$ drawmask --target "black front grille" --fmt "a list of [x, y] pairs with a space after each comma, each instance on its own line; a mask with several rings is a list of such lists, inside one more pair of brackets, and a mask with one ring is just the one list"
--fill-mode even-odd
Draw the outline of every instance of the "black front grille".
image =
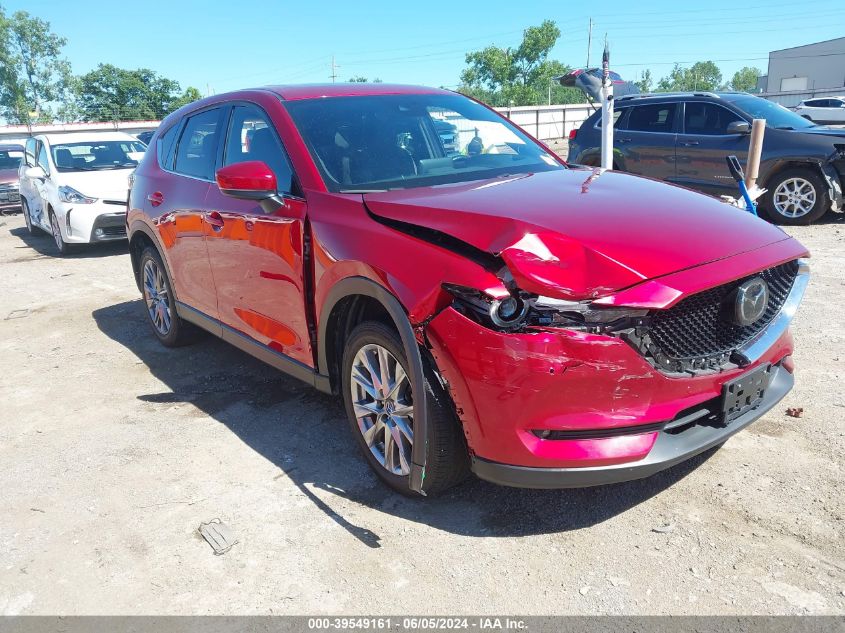
[[[780, 312], [792, 287], [798, 272], [798, 261], [792, 261], [760, 272], [754, 275], [687, 297], [671, 308], [653, 313], [647, 324], [630, 335], [628, 340], [657, 367], [668, 372], [692, 372], [722, 369], [729, 364], [734, 351], [758, 335]], [[769, 289], [769, 301], [764, 315], [752, 324], [743, 327], [732, 320], [733, 298], [738, 287], [747, 280], [759, 276], [767, 282]]]
[[99, 228], [102, 230], [104, 236], [114, 237], [117, 236], [126, 236], [126, 230], [125, 226], [121, 225], [122, 226], [104, 226]]

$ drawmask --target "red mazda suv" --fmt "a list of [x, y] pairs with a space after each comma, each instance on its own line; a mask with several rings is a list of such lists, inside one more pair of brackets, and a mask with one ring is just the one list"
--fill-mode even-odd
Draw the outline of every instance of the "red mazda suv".
[[[258, 88], [213, 96], [183, 107], [163, 120], [133, 178], [127, 221], [133, 269], [154, 334], [168, 347], [186, 343], [200, 327], [323, 391], [343, 398], [353, 436], [373, 470], [391, 487], [409, 494], [433, 494], [454, 485], [472, 471], [483, 479], [507, 485], [544, 488], [588, 486], [645, 477], [720, 444], [772, 408], [793, 386], [792, 338], [787, 329], [808, 282], [807, 250], [777, 227], [707, 196], [622, 172], [570, 168], [543, 145], [481, 103], [449, 91], [408, 86], [333, 84]], [[454, 128], [447, 148], [440, 131]]]

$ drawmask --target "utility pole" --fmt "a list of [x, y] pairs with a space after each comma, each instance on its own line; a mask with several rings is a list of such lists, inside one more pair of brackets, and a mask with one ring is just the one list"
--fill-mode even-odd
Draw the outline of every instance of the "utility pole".
[[332, 58], [331, 65], [332, 73], [330, 76], [331, 80], [332, 78], [332, 83], [336, 82], [337, 75], [336, 70], [341, 67], [339, 66], [335, 63], [335, 57], [333, 53]]
[[588, 40], [587, 53], [586, 68], [590, 68], [590, 52], [591, 46], [592, 30], [593, 22], [591, 17], [589, 20]]

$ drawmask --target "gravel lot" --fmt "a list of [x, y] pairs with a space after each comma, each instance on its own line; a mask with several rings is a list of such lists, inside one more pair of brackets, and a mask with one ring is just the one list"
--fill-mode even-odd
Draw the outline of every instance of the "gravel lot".
[[[726, 614], [845, 613], [845, 482], [843, 477], [845, 329], [840, 311], [845, 299], [845, 223], [839, 215], [818, 226], [790, 230], [813, 251], [813, 280], [794, 326], [799, 382], [784, 402], [722, 448], [648, 480], [588, 490], [531, 491], [502, 488], [473, 480], [441, 498], [416, 502], [386, 492], [358, 456], [337, 403], [210, 337], [191, 347], [171, 351], [157, 345], [146, 324], [124, 244], [93, 248], [64, 259], [55, 258], [50, 237], [29, 238], [20, 215], [0, 218], [0, 585], [0, 614], [260, 614], [301, 613]], [[239, 541], [227, 554], [217, 557], [196, 532], [199, 525], [217, 517], [231, 526]], [[804, 407], [802, 419], [785, 416], [786, 407]]]

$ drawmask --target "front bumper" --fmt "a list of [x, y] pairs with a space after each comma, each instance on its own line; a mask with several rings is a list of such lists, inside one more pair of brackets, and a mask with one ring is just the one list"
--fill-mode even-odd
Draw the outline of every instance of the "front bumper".
[[705, 424], [695, 424], [677, 433], [667, 429], [632, 437], [644, 438], [652, 446], [646, 457], [636, 462], [597, 467], [563, 468], [546, 468], [515, 466], [486, 460], [473, 455], [472, 468], [478, 477], [502, 485], [531, 488], [575, 488], [623, 482], [647, 477], [678, 464], [722, 443], [763, 415], [781, 400], [791, 390], [795, 379], [783, 366], [776, 366], [773, 371], [773, 376], [763, 400], [757, 408], [746, 413], [724, 427]]
[[18, 187], [0, 186], [0, 212], [16, 211], [20, 211], [22, 207]]
[[57, 210], [65, 241], [71, 243], [93, 243], [126, 239], [126, 208], [119, 201], [109, 202], [99, 200], [91, 204], [62, 204], [58, 206]]

